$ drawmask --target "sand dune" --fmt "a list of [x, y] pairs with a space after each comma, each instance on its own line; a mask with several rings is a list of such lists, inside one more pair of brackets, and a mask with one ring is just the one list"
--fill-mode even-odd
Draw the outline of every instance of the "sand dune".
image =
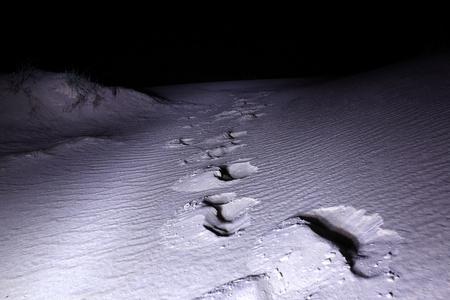
[[25, 77], [5, 75], [0, 79], [0, 228], [0, 297], [11, 299], [333, 299], [445, 299], [450, 292], [448, 264], [450, 177], [449, 151], [450, 137], [450, 56], [436, 55], [349, 77], [334, 80], [288, 79], [222, 82], [154, 87], [150, 89], [170, 101], [165, 101], [134, 90], [96, 86], [87, 92], [70, 85], [65, 75], [34, 71]]

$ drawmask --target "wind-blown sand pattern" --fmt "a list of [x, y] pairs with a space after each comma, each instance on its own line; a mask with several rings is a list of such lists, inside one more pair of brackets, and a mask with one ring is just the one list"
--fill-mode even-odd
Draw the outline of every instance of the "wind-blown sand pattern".
[[10, 76], [0, 76], [0, 258], [0, 299], [321, 299], [446, 299], [450, 293], [449, 257], [448, 252], [450, 206], [448, 149], [450, 141], [450, 55], [437, 55], [342, 79], [287, 79], [206, 83], [151, 88], [154, 92], [170, 100], [163, 101], [143, 93], [120, 88], [97, 87], [96, 94], [82, 95], [67, 85], [63, 75], [38, 71], [22, 81]]

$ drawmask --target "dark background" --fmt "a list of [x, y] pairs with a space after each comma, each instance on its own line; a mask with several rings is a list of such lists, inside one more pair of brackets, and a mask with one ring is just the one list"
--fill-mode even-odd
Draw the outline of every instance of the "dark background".
[[42, 13], [28, 8], [2, 24], [4, 29], [2, 51], [1, 72], [9, 73], [28, 65], [53, 72], [75, 71], [89, 76], [92, 80], [108, 86], [116, 85], [135, 88], [159, 85], [212, 81], [296, 77], [329, 77], [350, 75], [419, 56], [447, 50], [450, 42], [447, 17], [438, 17], [439, 8], [426, 12], [419, 9], [414, 14], [404, 10], [387, 14], [374, 13], [370, 7], [357, 11], [351, 10], [345, 15], [331, 10], [326, 14], [319, 10], [313, 10], [295, 6], [276, 8], [269, 6], [262, 10], [233, 7], [201, 7], [196, 9], [179, 7], [175, 4], [167, 9], [136, 7], [131, 11], [117, 7], [109, 10], [92, 11], [90, 7], [82, 9], [82, 13], [70, 14], [71, 7], [53, 12]]

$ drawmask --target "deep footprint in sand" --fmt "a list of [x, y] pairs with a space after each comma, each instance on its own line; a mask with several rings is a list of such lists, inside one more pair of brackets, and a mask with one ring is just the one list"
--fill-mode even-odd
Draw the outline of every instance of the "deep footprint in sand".
[[251, 225], [251, 220], [248, 214], [248, 210], [258, 202], [256, 199], [248, 197], [240, 198], [235, 198], [235, 193], [223, 193], [225, 194], [214, 195], [205, 197], [204, 203], [214, 208], [215, 212], [207, 214], [205, 217], [204, 226], [211, 231], [220, 236], [230, 236], [241, 230], [246, 228]]
[[229, 181], [235, 181], [247, 177], [256, 172], [258, 168], [250, 164], [250, 162], [240, 162], [238, 163], [233, 163], [228, 165], [212, 166], [202, 170], [198, 170], [191, 174], [181, 179], [173, 185], [171, 188], [176, 191], [193, 192], [197, 192], [212, 189], [222, 188], [228, 186]]
[[337, 245], [342, 253], [348, 260], [352, 270], [357, 275], [370, 278], [376, 276], [389, 272], [389, 265], [392, 257], [398, 254], [400, 244], [403, 240], [395, 231], [382, 229], [383, 220], [378, 214], [366, 215], [366, 211], [362, 209], [358, 210], [349, 206], [336, 206], [338, 207], [323, 208], [312, 210], [297, 217], [308, 222], [308, 226], [315, 232], [321, 236], [331, 241]]
[[[197, 299], [242, 299], [310, 299], [313, 295], [320, 299], [329, 299], [331, 291], [336, 299], [348, 299], [354, 293], [358, 293], [366, 280], [378, 280], [377, 291], [362, 291], [365, 297], [370, 299], [378, 297], [383, 294], [392, 296], [392, 283], [398, 276], [388, 268], [387, 262], [391, 253], [396, 253], [401, 239], [395, 231], [381, 229], [382, 219], [377, 215], [366, 215], [364, 210], [357, 210], [352, 207], [343, 206], [316, 209], [284, 221], [275, 229], [270, 231], [257, 240], [247, 260], [249, 275], [229, 282], [219, 286]], [[349, 260], [349, 251], [354, 251], [355, 256], [353, 266]], [[374, 277], [383, 273], [388, 276], [389, 280]], [[373, 298], [367, 295], [372, 292]], [[342, 293], [337, 295], [336, 290]]]
[[188, 203], [175, 213], [174, 217], [167, 221], [161, 228], [159, 232], [164, 239], [164, 244], [169, 247], [194, 248], [211, 246], [218, 241], [218, 238], [231, 236], [247, 228], [251, 225], [251, 220], [248, 214], [250, 208], [258, 202], [257, 200], [249, 197], [237, 198], [234, 192], [217, 194], [207, 196], [201, 201], [194, 200]]
[[236, 163], [229, 165], [223, 165], [219, 166], [220, 172], [215, 174], [215, 176], [219, 179], [223, 181], [228, 181], [245, 178], [257, 171], [259, 169], [256, 167], [251, 165], [250, 162], [244, 162], [242, 163]]
[[395, 231], [382, 229], [383, 219], [377, 214], [367, 215], [364, 209], [357, 210], [350, 206], [338, 206], [334, 207], [315, 209], [288, 219], [281, 224], [280, 228], [295, 225], [300, 225], [304, 227], [308, 227], [310, 231], [315, 233], [320, 238], [329, 242], [346, 260], [350, 269], [355, 275], [366, 278], [375, 277], [382, 274], [388, 274], [390, 271], [389, 265], [392, 258], [398, 254], [402, 239]]

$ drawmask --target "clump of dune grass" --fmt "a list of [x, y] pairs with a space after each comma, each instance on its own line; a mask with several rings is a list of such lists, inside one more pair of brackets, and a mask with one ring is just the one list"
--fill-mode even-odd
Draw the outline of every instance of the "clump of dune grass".
[[99, 106], [103, 98], [99, 93], [100, 85], [98, 83], [91, 81], [90, 77], [73, 69], [69, 71], [65, 70], [65, 80], [67, 84], [77, 96], [77, 100], [71, 106], [72, 110], [73, 109], [78, 106], [84, 105], [89, 99], [92, 99], [92, 103], [94, 107]]
[[11, 74], [11, 77], [9, 83], [9, 88], [15, 93], [17, 93], [22, 89], [23, 85], [26, 81], [32, 74], [35, 70], [35, 68], [32, 64], [30, 60], [21, 60], [17, 66], [17, 70]]

